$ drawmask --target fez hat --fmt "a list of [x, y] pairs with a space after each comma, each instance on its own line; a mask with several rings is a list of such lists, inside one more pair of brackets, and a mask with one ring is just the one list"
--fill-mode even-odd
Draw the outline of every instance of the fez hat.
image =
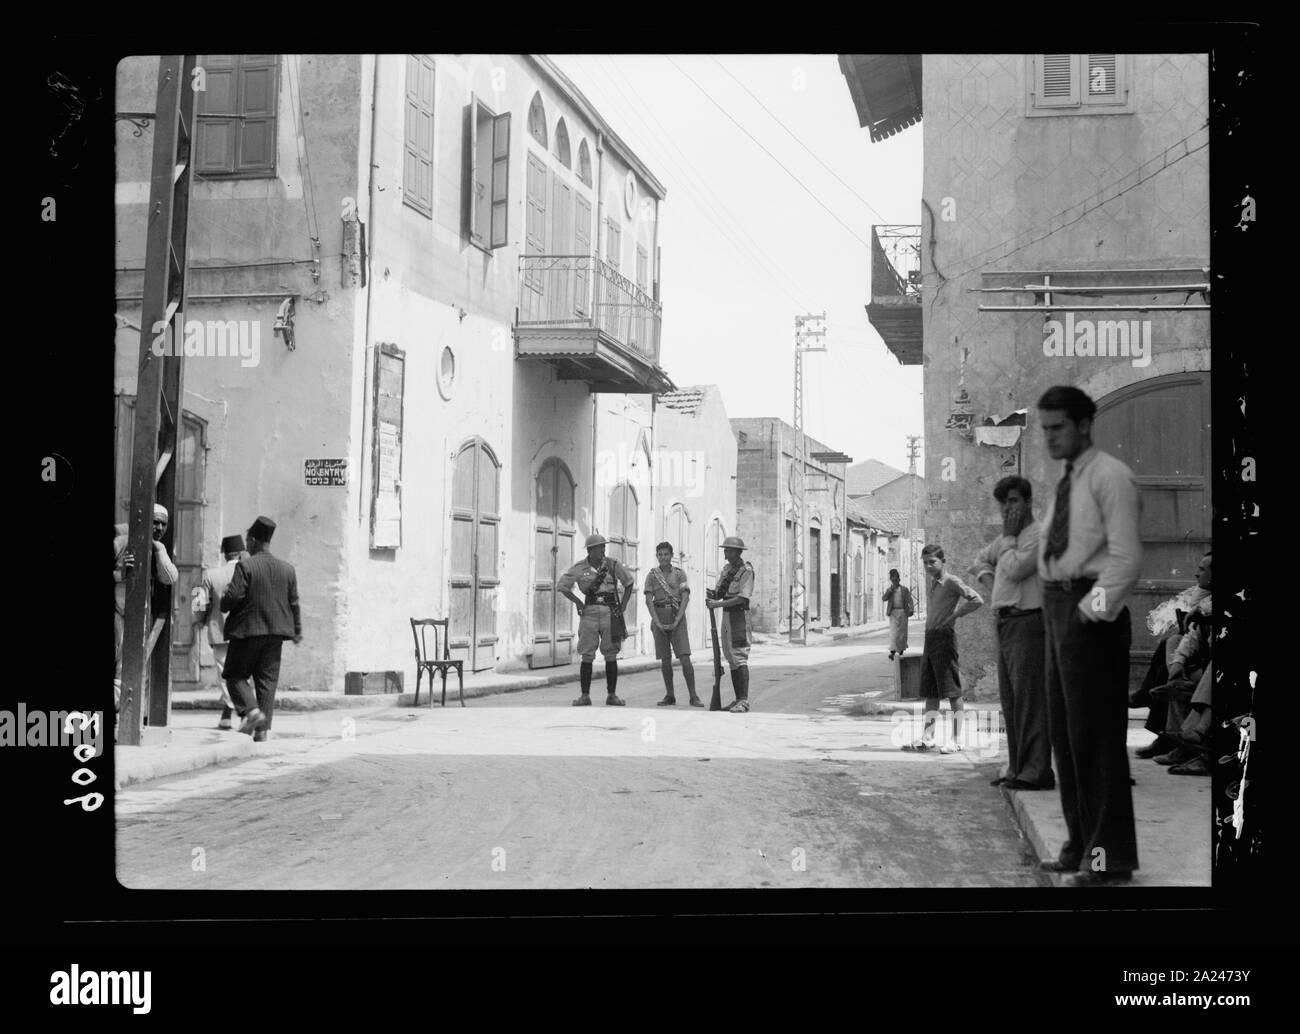
[[225, 536], [222, 540], [221, 547], [222, 555], [226, 554], [245, 551], [245, 543], [243, 537], [237, 534]]
[[270, 518], [263, 516], [258, 516], [248, 530], [248, 535], [263, 542], [270, 542], [276, 528], [276, 523]]
[[722, 549], [733, 548], [744, 551], [747, 548], [741, 538], [734, 536], [729, 536], [724, 539], [721, 545]]
[[598, 532], [587, 537], [585, 541], [585, 547], [588, 549], [607, 544], [607, 540]]

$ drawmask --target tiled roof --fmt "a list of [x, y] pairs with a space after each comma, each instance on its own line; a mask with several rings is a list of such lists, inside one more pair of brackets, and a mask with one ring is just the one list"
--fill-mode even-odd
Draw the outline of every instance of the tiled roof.
[[658, 404], [689, 416], [697, 415], [706, 393], [708, 386], [693, 386], [682, 388], [656, 396]]
[[909, 515], [907, 510], [886, 509], [882, 510], [867, 509], [850, 501], [846, 505], [847, 516], [850, 520], [872, 526], [891, 534], [906, 534]]
[[874, 459], [870, 459], [848, 467], [846, 471], [846, 491], [849, 496], [863, 495], [874, 491], [878, 488], [895, 480], [907, 473]]

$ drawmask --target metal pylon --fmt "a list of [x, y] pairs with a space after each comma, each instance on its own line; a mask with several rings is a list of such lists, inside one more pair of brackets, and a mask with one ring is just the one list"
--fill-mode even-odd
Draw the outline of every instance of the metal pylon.
[[789, 625], [789, 636], [791, 644], [805, 644], [807, 635], [807, 613], [804, 539], [805, 529], [806, 463], [806, 446], [803, 428], [803, 356], [805, 352], [826, 351], [825, 346], [809, 347], [807, 339], [825, 337], [825, 330], [804, 330], [805, 324], [825, 321], [825, 312], [820, 315], [807, 314], [795, 317], [794, 380], [794, 442], [792, 448], [792, 476], [790, 481], [793, 515], [792, 526], [794, 545], [793, 569], [791, 573], [792, 598]]

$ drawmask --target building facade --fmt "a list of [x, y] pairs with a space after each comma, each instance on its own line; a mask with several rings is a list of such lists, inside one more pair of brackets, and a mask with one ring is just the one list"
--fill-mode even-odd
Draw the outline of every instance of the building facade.
[[[1152, 605], [1189, 584], [1210, 538], [1208, 116], [1208, 60], [1205, 54], [1040, 54], [1036, 55], [843, 55], [840, 60], [862, 124], [876, 140], [921, 121], [924, 133], [923, 224], [914, 228], [875, 227], [870, 318], [901, 363], [924, 363], [927, 540], [944, 545], [949, 568], [964, 573], [976, 551], [1001, 529], [991, 489], [1007, 473], [1023, 474], [1033, 485], [1035, 513], [1041, 514], [1062, 472], [1044, 449], [1036, 424], [1036, 400], [1053, 384], [1075, 384], [1098, 402], [1093, 440], [1133, 468], [1142, 494], [1144, 564], [1131, 604], [1134, 669], [1153, 647], [1144, 620]], [[964, 680], [996, 685], [991, 616], [984, 612], [958, 624]]]
[[[794, 461], [794, 428], [777, 418], [736, 418], [731, 421], [737, 439], [737, 529], [747, 546], [746, 558], [752, 562], [756, 572], [755, 595], [750, 601], [755, 630], [767, 632], [788, 632], [790, 627], [795, 556], [795, 530], [792, 483], [798, 474]], [[812, 453], [834, 451], [805, 434], [806, 510], [804, 522], [805, 600], [810, 630], [847, 624], [851, 599], [846, 566], [847, 534], [844, 463], [822, 463]]]
[[[500, 55], [204, 55], [190, 214], [186, 353], [178, 510], [171, 534], [184, 579], [176, 596], [173, 678], [199, 680], [206, 657], [188, 621], [188, 588], [216, 557], [221, 535], [243, 531], [260, 512], [280, 522], [272, 548], [298, 569], [306, 640], [285, 656], [284, 683], [341, 692], [348, 672], [414, 672], [410, 617], [450, 617], [452, 652], [470, 671], [563, 665], [572, 662], [577, 619], [554, 585], [592, 530], [611, 538], [611, 552], [641, 572], [653, 561], [654, 512], [648, 469], [656, 450], [653, 395], [675, 387], [659, 365], [658, 220], [665, 189], [561, 71], [545, 57]], [[124, 517], [150, 170], [151, 132], [123, 120], [117, 133], [117, 521]], [[156, 91], [157, 59], [131, 59], [119, 65], [118, 111], [149, 111]], [[625, 654], [649, 649], [644, 609], [636, 604]]]

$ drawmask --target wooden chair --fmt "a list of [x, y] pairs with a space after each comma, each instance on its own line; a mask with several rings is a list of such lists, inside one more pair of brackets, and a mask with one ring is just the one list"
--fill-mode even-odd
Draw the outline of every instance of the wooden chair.
[[[423, 673], [427, 670], [430, 676], [430, 695], [429, 706], [432, 707], [432, 684], [436, 673], [440, 673], [442, 681], [442, 707], [446, 702], [447, 669], [455, 668], [458, 678], [461, 706], [465, 707], [463, 691], [463, 660], [450, 659], [449, 644], [449, 619], [412, 619], [410, 621], [415, 642], [415, 653], [417, 664], [417, 680], [414, 703], [418, 705], [419, 688]], [[427, 649], [426, 632], [431, 625], [433, 629], [434, 645], [432, 655]], [[439, 658], [439, 641], [441, 637], [442, 652]], [[440, 638], [439, 625], [443, 629]]]

